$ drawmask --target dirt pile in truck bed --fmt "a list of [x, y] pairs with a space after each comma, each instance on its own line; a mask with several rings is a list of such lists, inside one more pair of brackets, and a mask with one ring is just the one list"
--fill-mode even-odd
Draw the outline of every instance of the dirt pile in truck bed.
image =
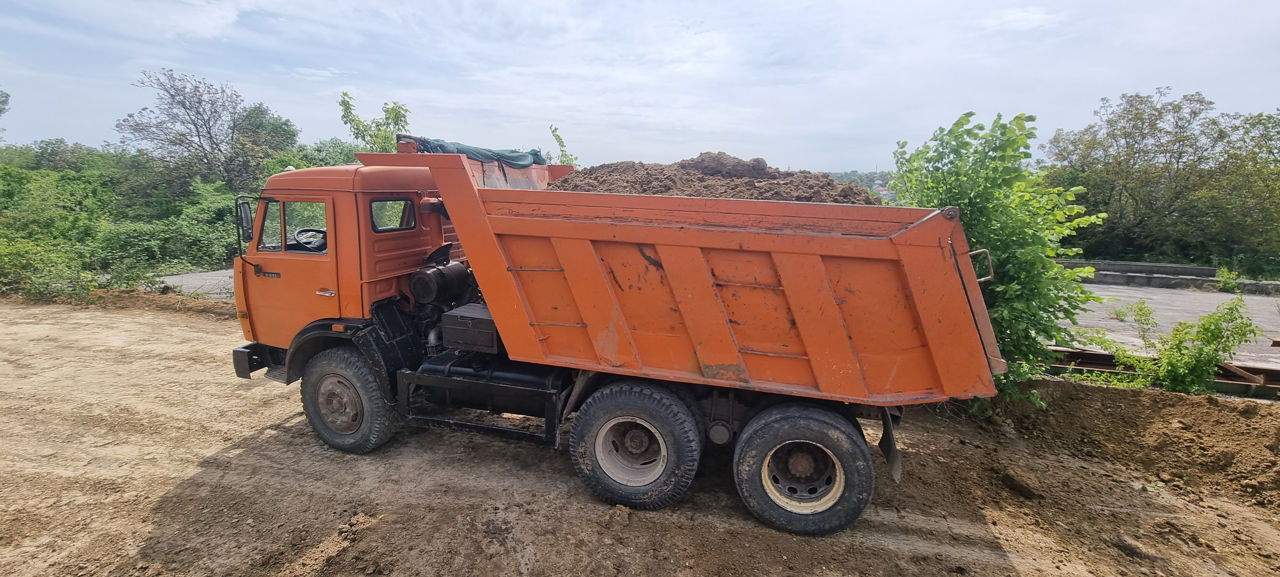
[[560, 190], [656, 195], [855, 204], [879, 204], [864, 187], [855, 184], [835, 182], [829, 174], [804, 171], [785, 171], [769, 166], [764, 159], [743, 160], [721, 152], [705, 152], [696, 157], [671, 164], [645, 163], [625, 161], [600, 165], [576, 171], [551, 184], [549, 188]]

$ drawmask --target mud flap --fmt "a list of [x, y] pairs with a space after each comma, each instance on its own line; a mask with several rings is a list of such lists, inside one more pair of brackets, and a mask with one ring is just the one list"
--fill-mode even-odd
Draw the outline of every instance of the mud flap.
[[894, 433], [895, 424], [894, 417], [889, 407], [881, 407], [882, 433], [878, 445], [890, 468], [891, 476], [894, 482], [900, 481], [902, 470], [901, 456], [896, 444]]

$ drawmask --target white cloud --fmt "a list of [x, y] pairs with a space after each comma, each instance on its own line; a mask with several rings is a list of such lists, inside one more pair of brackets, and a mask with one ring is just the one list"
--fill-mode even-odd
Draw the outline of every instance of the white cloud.
[[1000, 10], [980, 21], [983, 27], [990, 31], [1016, 31], [1021, 32], [1051, 27], [1063, 19], [1063, 14], [1052, 12], [1042, 7], [1020, 7]]
[[336, 68], [322, 68], [294, 67], [289, 72], [289, 77], [307, 81], [317, 82], [330, 80], [341, 74]]
[[1267, 23], [1280, 19], [1280, 5], [1236, 4], [1228, 0], [1213, 11], [1146, 0], [1124, 3], [1082, 0], [1068, 12], [1003, 0], [932, 2], [691, 3], [663, 0], [623, 4], [575, 0], [512, 2], [279, 0], [189, 1], [123, 0], [20, 0], [0, 18], [0, 62], [22, 62], [25, 69], [50, 71], [94, 86], [92, 94], [32, 76], [0, 77], [16, 106], [3, 120], [9, 142], [57, 135], [91, 142], [114, 138], [114, 120], [151, 101], [149, 92], [129, 86], [142, 70], [165, 66], [237, 87], [248, 101], [263, 101], [298, 124], [307, 140], [347, 135], [337, 118], [336, 96], [349, 89], [363, 114], [376, 114], [382, 101], [399, 100], [410, 106], [414, 132], [497, 147], [547, 145], [547, 124], [557, 123], [575, 153], [589, 163], [626, 159], [668, 161], [713, 148], [806, 169], [886, 168], [896, 140], [918, 142], [965, 111], [1039, 114], [1044, 132], [1086, 124], [1098, 98], [1172, 84], [1177, 91], [1200, 90], [1248, 110], [1273, 110], [1280, 83], [1280, 42]]

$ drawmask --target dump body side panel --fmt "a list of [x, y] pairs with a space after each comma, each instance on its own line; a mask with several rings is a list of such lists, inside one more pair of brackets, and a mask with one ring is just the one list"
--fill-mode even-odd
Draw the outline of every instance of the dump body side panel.
[[978, 289], [968, 257], [956, 213], [922, 209], [479, 188], [463, 157], [451, 155], [397, 155], [396, 163], [429, 166], [512, 359], [614, 373], [881, 405], [896, 405], [994, 394], [994, 389], [980, 331], [988, 318], [975, 318], [968, 291]]

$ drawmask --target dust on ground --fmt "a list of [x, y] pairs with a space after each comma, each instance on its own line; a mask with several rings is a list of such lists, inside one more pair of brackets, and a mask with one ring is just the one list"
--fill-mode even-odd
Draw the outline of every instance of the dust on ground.
[[548, 188], [562, 190], [635, 194], [857, 204], [879, 204], [864, 187], [856, 184], [835, 182], [829, 174], [804, 171], [784, 171], [768, 166], [764, 159], [743, 160], [721, 152], [705, 152], [696, 157], [671, 164], [645, 163], [627, 161], [599, 165], [576, 171], [552, 183]]
[[825, 538], [798, 537], [764, 528], [740, 505], [729, 471], [730, 451], [710, 448], [689, 496], [658, 512], [628, 511], [598, 502], [578, 483], [564, 451], [455, 431], [406, 431], [373, 455], [355, 456], [328, 449], [312, 434], [301, 413], [297, 388], [262, 379], [238, 380], [231, 372], [229, 349], [241, 344], [238, 324], [215, 316], [146, 309], [107, 309], [0, 301], [8, 329], [0, 337], [0, 412], [0, 528], [0, 573], [8, 575], [780, 575], [1271, 575], [1280, 569], [1276, 475], [1280, 406], [1250, 401], [1041, 382], [1050, 411], [1003, 408], [996, 419], [967, 418], [959, 405], [909, 409], [899, 433], [906, 463], [902, 482], [894, 485], [880, 465], [875, 496], [865, 516], [849, 529]]

